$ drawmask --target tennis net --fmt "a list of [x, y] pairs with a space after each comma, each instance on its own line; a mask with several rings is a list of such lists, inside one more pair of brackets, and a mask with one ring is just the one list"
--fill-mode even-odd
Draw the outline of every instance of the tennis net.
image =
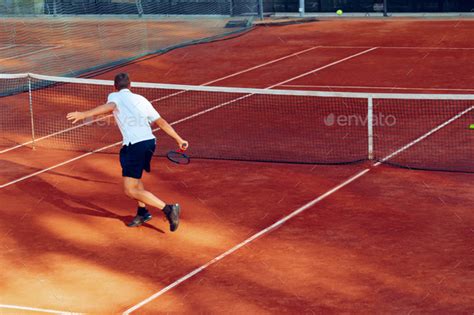
[[[142, 83], [134, 82], [133, 91], [148, 98], [163, 117], [171, 123], [190, 143], [189, 155], [197, 158], [298, 163], [337, 164], [371, 160], [412, 168], [421, 169], [468, 172], [474, 172], [474, 131], [467, 129], [474, 116], [474, 95], [380, 94], [324, 92], [236, 88]], [[31, 74], [0, 75], [0, 117], [1, 124], [0, 153], [6, 153], [28, 146], [43, 149], [108, 152], [117, 152], [121, 144], [121, 137], [111, 114], [72, 125], [64, 118], [68, 112], [86, 110], [106, 101], [108, 93], [113, 91], [113, 81], [56, 77]], [[157, 129], [158, 143], [157, 155], [163, 155], [177, 145]]]
[[43, 0], [39, 1], [3, 1], [0, 10], [1, 23], [0, 34], [1, 67], [3, 73], [33, 72], [59, 76], [68, 76], [91, 75], [126, 64], [152, 57], [180, 47], [210, 42], [239, 35], [250, 29], [257, 10], [257, 0], [227, 1], [216, 0], [206, 1], [128, 1], [122, 1]]

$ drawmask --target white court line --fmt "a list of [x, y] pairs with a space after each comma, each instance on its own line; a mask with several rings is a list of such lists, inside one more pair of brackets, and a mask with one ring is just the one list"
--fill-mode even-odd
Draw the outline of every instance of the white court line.
[[[46, 309], [37, 308], [21, 306], [14, 305], [0, 304], [0, 308], [9, 309], [24, 310], [36, 312], [48, 313], [52, 314], [75, 315], [83, 314], [82, 313], [78, 313], [62, 311]], [[1, 310], [0, 313], [2, 313]]]
[[309, 208], [313, 206], [354, 181], [369, 172], [372, 169], [367, 168], [318, 197], [309, 202], [273, 224], [250, 237], [218, 256], [192, 271], [146, 299], [125, 311], [122, 314], [127, 315], [133, 312], [152, 301], [180, 284], [188, 279], [201, 272], [205, 269], [226, 257], [255, 240], [268, 233]]
[[320, 71], [327, 68], [338, 64], [354, 58], [372, 51], [378, 49], [378, 47], [372, 47], [372, 48], [364, 50], [364, 51], [357, 53], [347, 57], [331, 63], [324, 66], [307, 72], [289, 79], [281, 82], [270, 87], [267, 89], [270, 89], [274, 87], [283, 85], [289, 82], [303, 77]]
[[62, 45], [54, 44], [13, 44], [14, 46], [21, 47], [62, 47]]
[[120, 141], [104, 147], [95, 150], [78, 156], [74, 158], [65, 161], [52, 166], [47, 168], [41, 169], [41, 170], [22, 177], [12, 181], [5, 184], [0, 185], [0, 189], [4, 188], [22, 181], [36, 176], [54, 169], [59, 167], [70, 163], [88, 156], [108, 149], [123, 143]]
[[233, 77], [253, 70], [272, 64], [295, 56], [305, 53], [320, 47], [321, 46], [314, 46], [307, 49], [299, 51], [295, 53], [264, 63], [235, 73], [218, 79], [207, 82], [201, 85], [203, 85], [204, 86]]
[[413, 141], [402, 147], [396, 151], [381, 160], [377, 164], [383, 163], [390, 159], [409, 148], [428, 137], [458, 119], [465, 115], [474, 109], [474, 106], [472, 106], [460, 112], [451, 118], [430, 131], [424, 134]]
[[16, 59], [23, 57], [28, 56], [45, 51], [54, 49], [62, 47], [60, 46], [51, 46], [53, 47], [48, 47], [33, 51], [27, 53], [21, 54], [6, 58], [2, 58], [3, 61], [7, 60]]
[[[377, 46], [381, 49], [400, 49], [421, 50], [474, 50], [474, 47], [429, 47], [397, 46]], [[359, 46], [329, 45], [327, 46], [321, 45], [320, 48], [325, 48], [346, 49], [366, 49], [372, 47], [370, 46]]]
[[[220, 81], [263, 67], [302, 54], [318, 48], [318, 46], [314, 46], [276, 59], [239, 71], [234, 73], [220, 78], [201, 84], [201, 86], [205, 86]], [[6, 149], [0, 151], [0, 154], [2, 154], [34, 143], [60, 134], [65, 133], [91, 123], [96, 122], [92, 120], [92, 122], [79, 125], [56, 132], [52, 134], [47, 135], [37, 139], [28, 141]], [[151, 100], [151, 104], [152, 103], [166, 99], [186, 92], [188, 91], [179, 91], [162, 97], [157, 99]], [[98, 121], [113, 116], [109, 115], [95, 121]]]
[[454, 121], [465, 115], [469, 112], [474, 109], [474, 106], [471, 107], [457, 114], [448, 120], [406, 145], [384, 158], [379, 162], [375, 163], [371, 168], [367, 168], [358, 173], [325, 193], [309, 202], [273, 224], [257, 233], [201, 266], [175, 281], [146, 299], [125, 311], [123, 314], [127, 315], [133, 312], [164, 294], [188, 279], [203, 271], [205, 269], [245, 246], [251, 242], [275, 229], [297, 215], [301, 213], [359, 178], [363, 176], [373, 169], [426, 138], [440, 130]]
[[16, 46], [14, 45], [7, 45], [9, 46], [0, 47], [0, 50], [8, 49]]
[[[36, 176], [59, 167], [70, 163], [93, 154], [98, 153], [118, 145], [122, 143], [121, 141], [95, 150], [81, 155], [52, 166], [30, 174], [4, 184], [0, 185], [0, 189], [4, 188], [22, 181]], [[173, 125], [180, 123], [204, 114], [240, 100], [247, 98], [254, 94], [248, 94], [223, 103], [222, 103], [202, 111], [186, 117], [170, 124]], [[293, 78], [294, 79], [323, 70], [330, 66], [335, 65], [353, 58], [367, 52], [371, 51], [376, 48], [372, 48], [363, 52], [358, 53], [342, 59], [327, 65], [307, 72], [303, 74], [297, 76]], [[265, 89], [270, 89], [277, 86], [288, 82], [292, 80], [292, 78], [270, 86]], [[153, 130], [154, 132], [159, 130], [159, 128]]]
[[403, 87], [398, 87], [366, 86], [348, 86], [326, 85], [282, 85], [282, 87], [298, 88], [319, 89], [323, 88], [334, 89], [359, 89], [382, 90], [417, 90], [424, 91], [422, 90], [435, 91], [449, 91], [470, 92], [474, 92], [474, 89], [450, 88], [423, 88], [419, 87], [415, 88]]

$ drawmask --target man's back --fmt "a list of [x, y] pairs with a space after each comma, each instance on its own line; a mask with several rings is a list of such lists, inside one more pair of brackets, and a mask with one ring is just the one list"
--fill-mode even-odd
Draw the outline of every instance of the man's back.
[[109, 94], [108, 99], [108, 103], [115, 103], [116, 107], [113, 113], [117, 123], [123, 136], [123, 143], [124, 145], [137, 143], [138, 142], [155, 138], [151, 130], [150, 124], [160, 118], [159, 114], [147, 99], [140, 95], [132, 93], [129, 89], [121, 89], [120, 91]]

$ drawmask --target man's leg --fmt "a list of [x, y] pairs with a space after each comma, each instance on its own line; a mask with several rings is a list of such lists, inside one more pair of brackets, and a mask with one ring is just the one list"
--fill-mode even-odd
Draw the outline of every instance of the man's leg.
[[124, 190], [127, 196], [136, 200], [140, 203], [152, 206], [162, 210], [166, 207], [166, 203], [151, 193], [145, 190], [143, 184], [140, 179], [137, 179], [129, 177], [123, 177], [124, 181]]
[[178, 228], [179, 222], [180, 206], [177, 204], [172, 205], [168, 205], [160, 199], [150, 192], [145, 190], [143, 184], [140, 179], [137, 179], [129, 177], [124, 177], [124, 190], [127, 196], [136, 200], [140, 203], [152, 206], [162, 210], [165, 214], [170, 224], [170, 230], [174, 231]]
[[[141, 208], [145, 208], [146, 206], [146, 204], [138, 200], [137, 199], [138, 205], [138, 207]], [[138, 188], [142, 190], [144, 190], [144, 186], [142, 181], [140, 179], [139, 181]]]
[[[137, 201], [138, 203], [137, 211], [136, 215], [131, 222], [127, 223], [128, 228], [129, 227], [137, 227], [151, 220], [152, 216], [148, 211], [145, 204], [141, 201]], [[139, 182], [139, 188], [144, 190], [144, 186], [141, 180]]]

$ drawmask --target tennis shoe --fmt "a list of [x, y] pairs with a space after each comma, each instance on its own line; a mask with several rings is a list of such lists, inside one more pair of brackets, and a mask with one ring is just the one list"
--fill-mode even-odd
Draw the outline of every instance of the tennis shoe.
[[139, 215], [136, 215], [133, 220], [129, 223], [126, 225], [129, 227], [136, 227], [140, 226], [144, 223], [149, 221], [152, 219], [152, 215], [149, 213], [147, 213], [147, 214], [143, 216]]
[[179, 225], [180, 205], [178, 204], [174, 204], [172, 205], [167, 205], [169, 211], [165, 212], [166, 218], [168, 221], [170, 225], [170, 231], [172, 232], [176, 231]]

